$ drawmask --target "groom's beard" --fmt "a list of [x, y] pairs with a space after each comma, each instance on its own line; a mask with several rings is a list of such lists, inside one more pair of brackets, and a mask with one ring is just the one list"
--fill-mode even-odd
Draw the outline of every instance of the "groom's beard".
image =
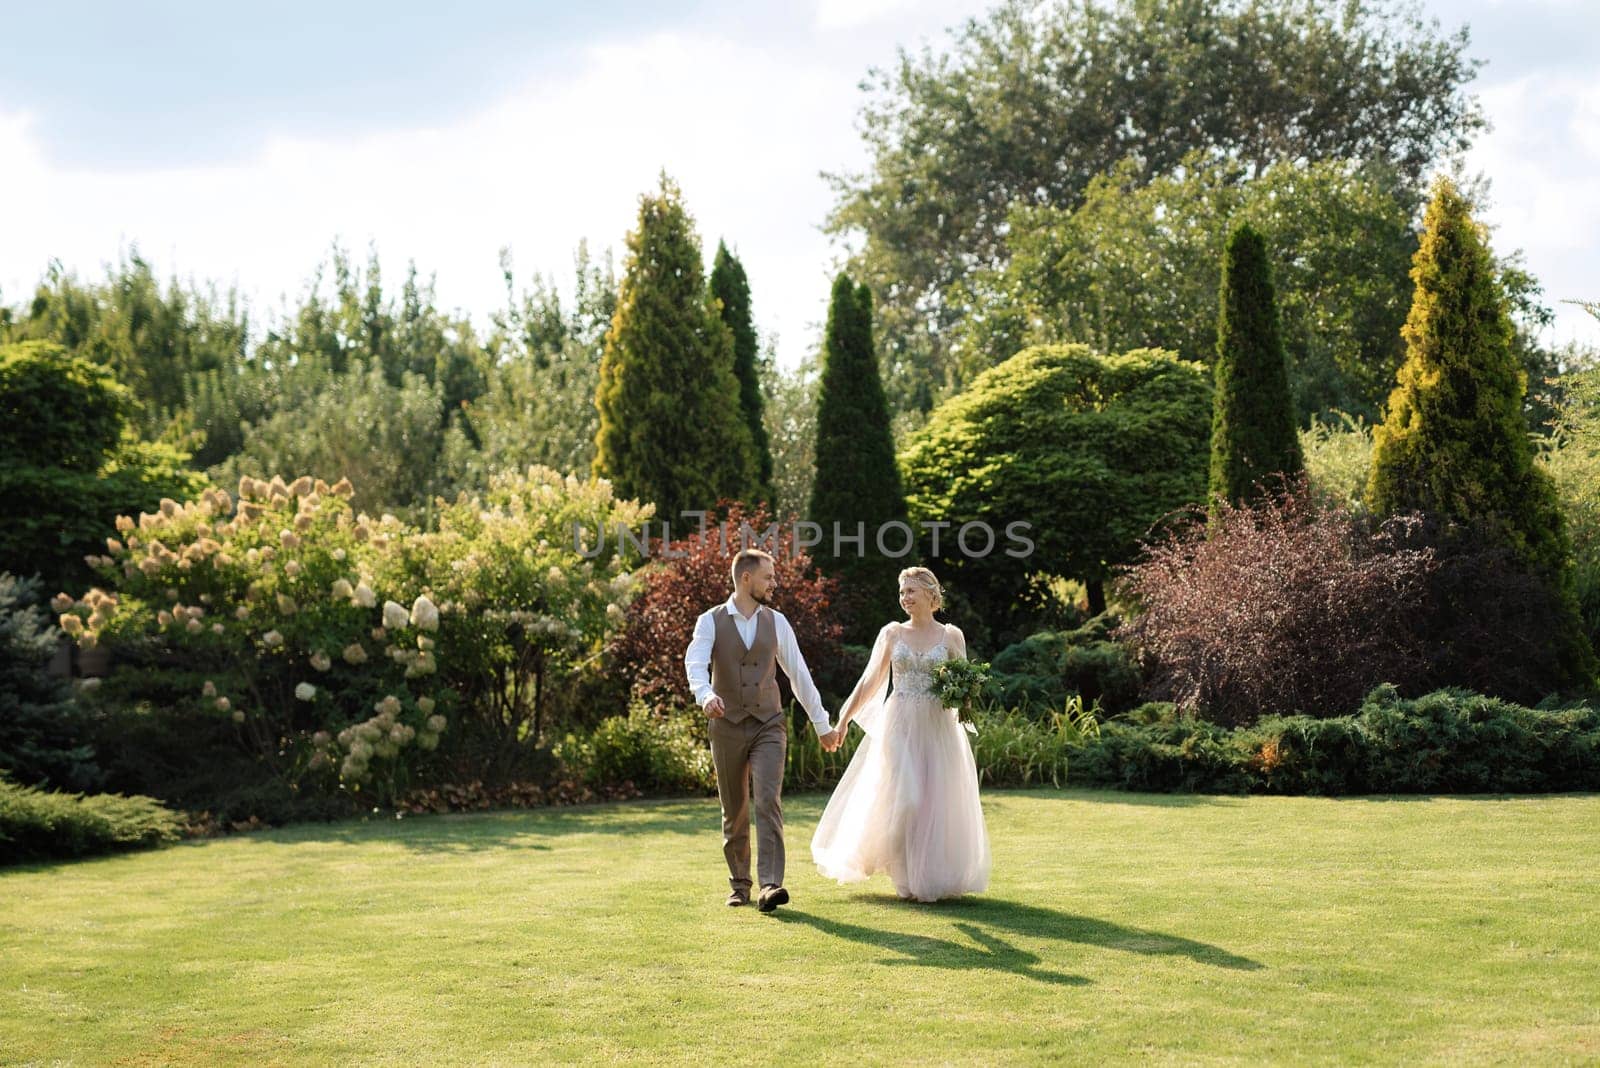
[[770, 594], [766, 593], [759, 593], [752, 590], [751, 597], [760, 605], [769, 606], [771, 602]]

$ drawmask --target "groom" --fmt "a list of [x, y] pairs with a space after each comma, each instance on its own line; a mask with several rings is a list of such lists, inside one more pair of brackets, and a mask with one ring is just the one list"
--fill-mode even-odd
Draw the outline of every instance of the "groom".
[[776, 583], [773, 557], [762, 550], [746, 549], [736, 553], [730, 569], [734, 592], [727, 601], [699, 615], [684, 661], [688, 679], [694, 697], [708, 717], [708, 729], [721, 806], [725, 857], [730, 873], [729, 907], [748, 904], [750, 897], [750, 798], [753, 789], [758, 842], [759, 910], [767, 913], [790, 900], [783, 883], [785, 861], [781, 790], [786, 761], [788, 730], [774, 669], [780, 665], [826, 748], [835, 748], [841, 733], [833, 730], [786, 617], [769, 606]]

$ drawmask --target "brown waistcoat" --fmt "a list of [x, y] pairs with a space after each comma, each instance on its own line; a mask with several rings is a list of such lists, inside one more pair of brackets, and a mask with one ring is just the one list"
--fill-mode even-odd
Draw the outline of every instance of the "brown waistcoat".
[[723, 607], [714, 612], [715, 633], [711, 659], [711, 679], [713, 691], [724, 703], [726, 720], [736, 724], [751, 716], [765, 723], [781, 713], [780, 694], [776, 678], [776, 627], [771, 609], [762, 607], [757, 609], [757, 626], [753, 643], [747, 650], [734, 620]]

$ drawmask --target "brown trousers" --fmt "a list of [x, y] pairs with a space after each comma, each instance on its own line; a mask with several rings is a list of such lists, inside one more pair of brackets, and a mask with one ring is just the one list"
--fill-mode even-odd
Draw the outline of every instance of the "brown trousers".
[[750, 807], [753, 792], [758, 844], [758, 870], [761, 886], [782, 885], [785, 867], [781, 789], [786, 763], [788, 716], [782, 713], [765, 722], [751, 716], [733, 724], [725, 718], [712, 718], [707, 723], [721, 806], [725, 858], [733, 889], [750, 891]]

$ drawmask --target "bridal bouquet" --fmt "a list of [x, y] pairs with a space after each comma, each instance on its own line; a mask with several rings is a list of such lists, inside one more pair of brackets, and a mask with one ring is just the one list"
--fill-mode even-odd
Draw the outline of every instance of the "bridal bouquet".
[[[958, 709], [958, 714], [966, 710], [982, 691], [990, 676], [989, 665], [985, 662], [962, 659], [942, 661], [934, 668], [932, 682], [933, 691], [944, 706]], [[962, 719], [962, 725], [969, 733], [976, 734], [976, 728], [968, 719]]]

